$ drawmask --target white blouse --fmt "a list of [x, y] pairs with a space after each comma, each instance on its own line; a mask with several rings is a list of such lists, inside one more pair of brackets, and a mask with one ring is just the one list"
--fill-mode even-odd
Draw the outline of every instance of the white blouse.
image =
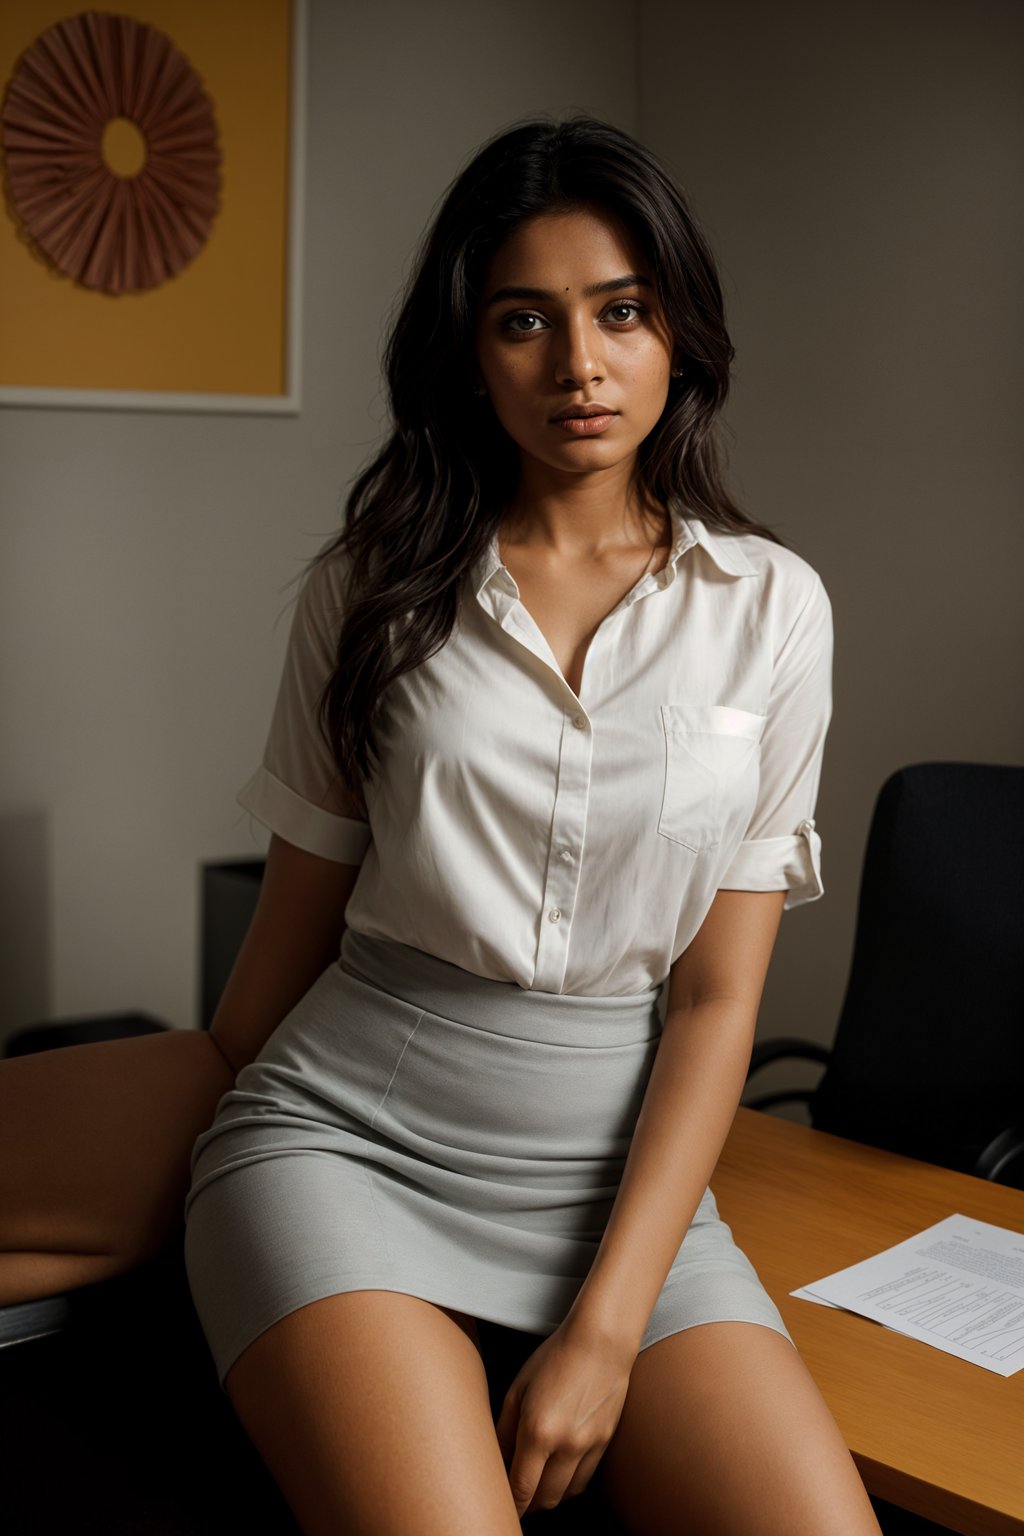
[[579, 696], [573, 693], [499, 554], [496, 534], [465, 580], [455, 627], [441, 651], [391, 684], [380, 716], [381, 769], [365, 786], [366, 821], [338, 813], [336, 766], [316, 724], [316, 702], [335, 661], [344, 556], [314, 567], [300, 591], [263, 763], [237, 798], [260, 822], [301, 849], [361, 868], [344, 918], [358, 932], [409, 944], [475, 973], [544, 992], [626, 997], [660, 984], [695, 936], [718, 889], [787, 890], [787, 909], [821, 896], [820, 843], [813, 817], [831, 705], [832, 624], [830, 603], [818, 575], [800, 556], [758, 535], [715, 533], [694, 517], [673, 513], [675, 541], [664, 569], [644, 575], [599, 626], [587, 651]]

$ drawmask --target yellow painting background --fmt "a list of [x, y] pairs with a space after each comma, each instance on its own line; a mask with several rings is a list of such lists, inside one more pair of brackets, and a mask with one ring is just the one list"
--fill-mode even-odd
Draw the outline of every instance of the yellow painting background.
[[25, 244], [6, 196], [0, 215], [0, 386], [280, 395], [286, 391], [286, 283], [290, 74], [290, 0], [135, 0], [128, 6], [50, 4], [43, 0], [4, 0], [0, 8], [0, 89], [5, 93], [19, 55], [52, 24], [89, 9], [130, 16], [164, 31], [196, 72], [212, 102], [221, 151], [220, 207], [205, 247], [177, 275], [155, 289], [114, 296], [88, 289], [55, 269]]

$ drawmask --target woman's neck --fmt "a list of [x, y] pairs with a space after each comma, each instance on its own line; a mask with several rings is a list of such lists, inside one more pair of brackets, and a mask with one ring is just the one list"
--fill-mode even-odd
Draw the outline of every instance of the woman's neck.
[[608, 557], [671, 540], [672, 521], [666, 509], [640, 487], [610, 484], [606, 481], [588, 485], [578, 476], [575, 484], [537, 490], [531, 495], [529, 487], [521, 483], [511, 507], [502, 521], [499, 537], [503, 545], [540, 550], [553, 558], [570, 562]]

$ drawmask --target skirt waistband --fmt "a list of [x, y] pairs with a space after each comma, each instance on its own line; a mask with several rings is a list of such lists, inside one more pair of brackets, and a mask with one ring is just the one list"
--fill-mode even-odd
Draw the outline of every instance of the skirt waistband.
[[627, 1045], [657, 1037], [661, 1029], [658, 1006], [662, 985], [631, 996], [588, 996], [531, 991], [516, 984], [478, 975], [440, 958], [394, 940], [370, 936], [347, 927], [343, 933], [339, 965], [343, 971], [381, 991], [441, 1017], [497, 1034], [558, 1045], [608, 1047]]

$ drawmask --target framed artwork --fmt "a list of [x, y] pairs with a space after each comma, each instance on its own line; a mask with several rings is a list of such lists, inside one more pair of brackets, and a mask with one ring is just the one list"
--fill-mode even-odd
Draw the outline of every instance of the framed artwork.
[[75, 1], [5, 0], [0, 10], [0, 154], [0, 405], [272, 413], [298, 413], [305, 114], [306, 0], [127, 0], [122, 11], [74, 9]]

